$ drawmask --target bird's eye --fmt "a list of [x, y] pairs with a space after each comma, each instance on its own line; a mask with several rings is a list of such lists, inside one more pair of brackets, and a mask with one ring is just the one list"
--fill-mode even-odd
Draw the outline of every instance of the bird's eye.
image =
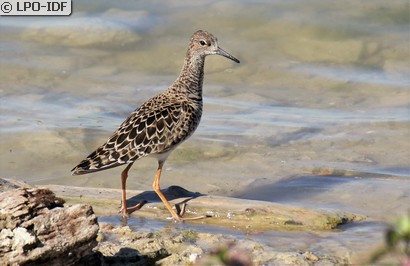
[[202, 40], [199, 41], [199, 42], [201, 46], [203, 46], [207, 45], [206, 41]]

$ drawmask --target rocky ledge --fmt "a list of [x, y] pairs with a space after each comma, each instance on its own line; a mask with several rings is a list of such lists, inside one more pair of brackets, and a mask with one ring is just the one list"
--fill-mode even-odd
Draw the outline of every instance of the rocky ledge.
[[[47, 188], [33, 188], [24, 183], [0, 178], [0, 257], [1, 265], [163, 265], [309, 265], [347, 264], [350, 258], [327, 254], [316, 250], [301, 250], [297, 252], [285, 252], [276, 250], [270, 246], [247, 239], [237, 239], [232, 236], [199, 232], [191, 229], [173, 230], [171, 221], [168, 227], [155, 230], [138, 230], [125, 224], [111, 223], [106, 221], [98, 223], [96, 215], [103, 217], [117, 217], [120, 190], [55, 186]], [[310, 209], [271, 203], [202, 195], [190, 192], [178, 187], [171, 187], [163, 191], [172, 203], [189, 202], [189, 214], [208, 214], [214, 217], [198, 221], [189, 221], [190, 224], [199, 223], [203, 226], [219, 226], [251, 233], [273, 230], [332, 230], [341, 224], [363, 219], [363, 217], [345, 213]], [[131, 203], [146, 200], [148, 206], [138, 211], [138, 217], [147, 224], [158, 219], [162, 221], [169, 215], [152, 192], [129, 191]]]

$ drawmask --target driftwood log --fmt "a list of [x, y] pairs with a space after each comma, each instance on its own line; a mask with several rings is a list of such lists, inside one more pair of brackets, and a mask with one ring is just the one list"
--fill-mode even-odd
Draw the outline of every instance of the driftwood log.
[[92, 250], [97, 244], [96, 238], [99, 228], [96, 217], [90, 205], [80, 204], [64, 207], [64, 200], [55, 196], [53, 192], [48, 189], [34, 188], [19, 188], [0, 193], [0, 265], [77, 265], [84, 258], [92, 255]]

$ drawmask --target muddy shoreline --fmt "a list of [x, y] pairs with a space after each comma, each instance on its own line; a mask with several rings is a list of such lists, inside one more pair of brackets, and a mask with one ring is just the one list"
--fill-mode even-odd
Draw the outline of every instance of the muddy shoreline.
[[[89, 261], [102, 261], [108, 265], [118, 265], [122, 264], [133, 265], [187, 265], [191, 264], [208, 265], [238, 261], [245, 265], [291, 264], [308, 265], [315, 263], [315, 265], [344, 264], [352, 262], [351, 254], [346, 256], [340, 256], [317, 250], [312, 250], [307, 247], [296, 251], [284, 251], [254, 240], [250, 237], [252, 234], [272, 231], [285, 232], [290, 231], [295, 232], [338, 232], [340, 225], [354, 223], [365, 219], [365, 217], [344, 212], [317, 210], [259, 201], [246, 200], [224, 197], [201, 195], [187, 191], [179, 187], [171, 187], [164, 190], [164, 194], [171, 199], [170, 203], [189, 202], [187, 216], [202, 213], [208, 213], [211, 217], [196, 221], [189, 221], [182, 224], [175, 224], [172, 220], [167, 220], [168, 214], [166, 210], [150, 192], [134, 191], [128, 191], [129, 195], [134, 195], [130, 201], [140, 200], [141, 197], [148, 201], [146, 205], [127, 220], [122, 219], [117, 215], [120, 191], [113, 189], [82, 188], [76, 187], [51, 185], [47, 188], [54, 192], [57, 197], [66, 200], [65, 206], [76, 206], [80, 204], [88, 204], [92, 206], [99, 221], [98, 245], [94, 249], [94, 255]], [[30, 187], [28, 184], [10, 179], [1, 179], [1, 192], [24, 187]], [[136, 218], [144, 222], [145, 226], [138, 226], [135, 222]], [[236, 230], [237, 235], [225, 234], [230, 230]], [[161, 222], [162, 226], [153, 227], [149, 224]], [[221, 233], [215, 233], [213, 228], [221, 228]], [[196, 231], [195, 226], [203, 228]]]

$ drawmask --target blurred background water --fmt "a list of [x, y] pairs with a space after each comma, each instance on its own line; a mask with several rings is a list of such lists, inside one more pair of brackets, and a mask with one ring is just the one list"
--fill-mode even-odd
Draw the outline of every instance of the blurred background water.
[[[75, 1], [71, 17], [1, 17], [0, 58], [1, 176], [28, 181], [32, 184], [59, 184], [83, 186], [120, 188], [120, 168], [83, 176], [70, 177], [70, 169], [107, 139], [129, 113], [146, 100], [167, 88], [176, 78], [180, 71], [190, 35], [198, 29], [208, 30], [218, 37], [220, 46], [242, 61], [239, 65], [217, 56], [207, 57], [204, 87], [204, 114], [197, 132], [168, 158], [161, 186], [182, 185], [189, 191], [271, 201], [321, 208], [337, 208], [368, 216], [370, 220], [385, 222], [407, 211], [409, 206], [410, 146], [410, 99], [409, 2], [400, 0], [386, 1], [326, 1], [322, 0], [294, 1], [146, 1]], [[150, 190], [157, 165], [153, 159], [140, 160], [131, 170], [127, 185], [131, 189]]]

